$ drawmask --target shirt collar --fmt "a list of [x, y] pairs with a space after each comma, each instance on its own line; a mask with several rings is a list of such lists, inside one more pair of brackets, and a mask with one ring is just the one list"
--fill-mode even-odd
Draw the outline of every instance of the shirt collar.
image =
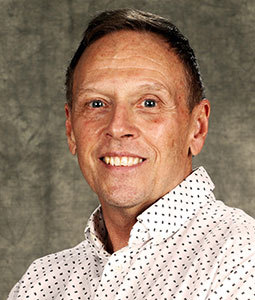
[[103, 216], [101, 205], [95, 209], [95, 210], [90, 217], [87, 223], [87, 225], [84, 232], [85, 234], [85, 239], [86, 239], [91, 243], [96, 246], [96, 248], [100, 250], [105, 248], [105, 243], [107, 236], [107, 232], [104, 221]]
[[[157, 201], [137, 217], [137, 221], [130, 233], [129, 245], [145, 242], [151, 238], [158, 239], [166, 238], [177, 232], [184, 223], [195, 215], [199, 209], [209, 202], [209, 196], [214, 189], [214, 185], [209, 176], [203, 167], [199, 167], [193, 171], [190, 175], [171, 191]], [[99, 249], [103, 249], [107, 234], [103, 218], [101, 205], [94, 212], [89, 219], [85, 231], [85, 237]]]
[[209, 196], [214, 188], [214, 185], [209, 176], [203, 167], [200, 167], [195, 170], [177, 186], [167, 194], [157, 201], [137, 217], [137, 222], [132, 229], [129, 244], [136, 243], [140, 240], [145, 241], [151, 238], [157, 238], [159, 239], [166, 238], [177, 232], [184, 223], [196, 215], [197, 211], [209, 202]]

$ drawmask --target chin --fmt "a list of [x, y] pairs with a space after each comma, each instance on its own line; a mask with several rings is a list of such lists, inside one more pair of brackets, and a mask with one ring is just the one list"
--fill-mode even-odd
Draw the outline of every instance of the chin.
[[144, 201], [145, 203], [146, 196], [143, 192], [138, 194], [133, 191], [127, 192], [129, 191], [122, 191], [122, 192], [118, 190], [119, 191], [108, 193], [102, 193], [99, 195], [99, 199], [102, 205], [104, 204], [105, 205], [114, 207], [119, 208], [130, 208], [138, 206], [141, 206]]

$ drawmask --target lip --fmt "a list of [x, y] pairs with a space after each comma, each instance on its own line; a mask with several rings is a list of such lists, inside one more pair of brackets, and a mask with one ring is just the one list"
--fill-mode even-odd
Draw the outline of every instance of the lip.
[[146, 157], [144, 157], [140, 155], [128, 152], [106, 152], [99, 156], [99, 160], [100, 159], [107, 156], [112, 157], [136, 157], [140, 158], [144, 160], [146, 160]]

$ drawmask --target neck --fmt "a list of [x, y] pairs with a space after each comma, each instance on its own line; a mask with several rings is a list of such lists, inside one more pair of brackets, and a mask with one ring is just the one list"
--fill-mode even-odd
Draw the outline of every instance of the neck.
[[136, 218], [140, 213], [134, 212], [133, 209], [129, 208], [124, 209], [119, 207], [111, 207], [102, 204], [102, 208], [104, 219], [105, 224], [108, 234], [106, 246], [107, 252], [111, 253], [115, 252], [128, 245], [129, 237], [130, 237], [130, 233], [133, 227], [137, 220]]

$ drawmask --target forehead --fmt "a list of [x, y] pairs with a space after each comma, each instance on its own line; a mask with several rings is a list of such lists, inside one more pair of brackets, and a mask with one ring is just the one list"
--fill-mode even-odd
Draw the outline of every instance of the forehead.
[[120, 31], [108, 34], [91, 44], [85, 51], [81, 57], [79, 62], [76, 67], [74, 74], [73, 87], [73, 91], [82, 84], [89, 82], [91, 78], [95, 79], [95, 75], [98, 81], [100, 81], [100, 76], [112, 74], [117, 73], [122, 76], [125, 74], [130, 78], [135, 78], [134, 75], [154, 77], [163, 81], [172, 80], [171, 84], [179, 82], [182, 86], [186, 86], [185, 68], [179, 58], [165, 41], [159, 36], [153, 33], [132, 31]]
[[113, 57], [117, 59], [127, 58], [134, 55], [134, 51], [138, 56], [140, 55], [145, 57], [150, 56], [152, 60], [163, 59], [169, 55], [169, 47], [167, 43], [161, 38], [155, 34], [146, 32], [126, 31], [120, 31], [111, 33], [103, 37], [95, 42], [87, 48], [83, 55], [83, 58], [88, 58], [92, 53], [94, 57], [98, 61], [109, 58]]

